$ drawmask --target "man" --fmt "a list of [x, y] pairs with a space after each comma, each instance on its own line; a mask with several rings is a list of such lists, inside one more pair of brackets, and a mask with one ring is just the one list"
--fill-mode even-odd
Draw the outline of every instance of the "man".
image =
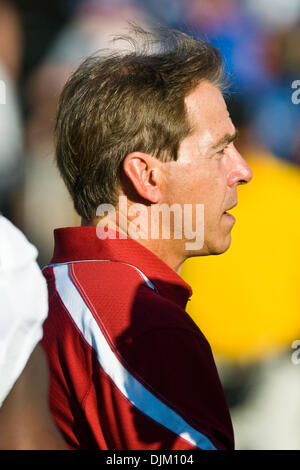
[[65, 449], [65, 444], [51, 417], [48, 404], [48, 366], [44, 351], [38, 343], [43, 335], [42, 325], [47, 315], [48, 308], [46, 283], [36, 262], [37, 251], [35, 247], [28, 242], [22, 233], [0, 214], [0, 369], [0, 449]]
[[[198, 328], [185, 312], [185, 306], [192, 293], [190, 287], [178, 276], [182, 265], [187, 257], [222, 253], [229, 248], [234, 217], [226, 212], [237, 203], [237, 186], [252, 179], [251, 170], [234, 147], [235, 132], [220, 90], [223, 74], [220, 54], [211, 45], [196, 41], [181, 33], [167, 33], [164, 39], [155, 40], [151, 34], [137, 29], [138, 38], [152, 46], [152, 52], [136, 43], [134, 51], [90, 59], [81, 65], [66, 84], [61, 96], [56, 124], [57, 160], [60, 171], [73, 199], [75, 208], [83, 220], [82, 227], [55, 230], [54, 257], [44, 272], [49, 285], [50, 311], [45, 325], [43, 344], [48, 354], [51, 371], [51, 406], [54, 416], [70, 447], [74, 449], [232, 449], [234, 445], [230, 417], [209, 345]], [[205, 212], [204, 237], [196, 235], [202, 231], [203, 207]], [[154, 217], [156, 207], [161, 208], [162, 220]], [[166, 219], [167, 208], [173, 214], [172, 223]]]

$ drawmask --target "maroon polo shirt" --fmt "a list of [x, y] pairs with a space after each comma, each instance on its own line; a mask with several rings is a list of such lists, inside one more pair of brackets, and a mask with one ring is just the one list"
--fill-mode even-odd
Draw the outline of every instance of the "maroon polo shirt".
[[162, 449], [166, 450], [193, 449], [233, 449], [234, 445], [231, 420], [209, 344], [197, 326], [185, 311], [185, 306], [192, 293], [190, 286], [158, 257], [135, 240], [129, 238], [99, 240], [94, 227], [55, 229], [55, 249], [51, 264], [44, 269], [49, 291], [49, 314], [44, 326], [43, 345], [49, 358], [50, 372], [50, 404], [52, 413], [70, 448], [75, 449]]

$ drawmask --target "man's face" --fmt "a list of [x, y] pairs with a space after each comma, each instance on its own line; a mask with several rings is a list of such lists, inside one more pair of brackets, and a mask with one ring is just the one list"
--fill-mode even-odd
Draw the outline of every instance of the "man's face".
[[[229, 248], [231, 240], [231, 231], [235, 222], [234, 216], [224, 213], [236, 205], [238, 200], [237, 191], [237, 185], [250, 181], [252, 177], [251, 169], [236, 149], [233, 142], [236, 132], [235, 128], [231, 120], [223, 97], [218, 88], [208, 82], [203, 82], [194, 89], [185, 99], [189, 121], [193, 129], [192, 133], [181, 142], [177, 161], [167, 162], [165, 169], [166, 187], [166, 203], [192, 204], [194, 208], [198, 204], [204, 204], [204, 245], [200, 251], [188, 253], [189, 256], [215, 254], [221, 254]], [[193, 220], [195, 220], [195, 211], [193, 211]]]

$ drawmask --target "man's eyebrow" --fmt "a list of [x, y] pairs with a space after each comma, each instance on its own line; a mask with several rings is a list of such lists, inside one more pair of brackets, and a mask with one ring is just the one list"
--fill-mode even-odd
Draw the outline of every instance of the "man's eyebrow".
[[234, 141], [238, 138], [239, 133], [237, 129], [234, 130], [236, 131], [232, 134], [227, 134], [220, 139], [217, 143], [212, 146], [212, 150], [214, 150], [220, 147], [221, 147], [225, 146]]

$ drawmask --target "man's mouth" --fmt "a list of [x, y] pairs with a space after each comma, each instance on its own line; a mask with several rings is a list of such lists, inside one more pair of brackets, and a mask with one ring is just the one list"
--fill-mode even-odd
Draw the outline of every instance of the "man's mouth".
[[233, 219], [234, 221], [235, 219], [235, 217], [231, 214], [227, 211], [229, 211], [235, 207], [236, 207], [236, 206], [238, 202], [236, 202], [225, 211], [224, 211], [223, 215], [225, 215]]

